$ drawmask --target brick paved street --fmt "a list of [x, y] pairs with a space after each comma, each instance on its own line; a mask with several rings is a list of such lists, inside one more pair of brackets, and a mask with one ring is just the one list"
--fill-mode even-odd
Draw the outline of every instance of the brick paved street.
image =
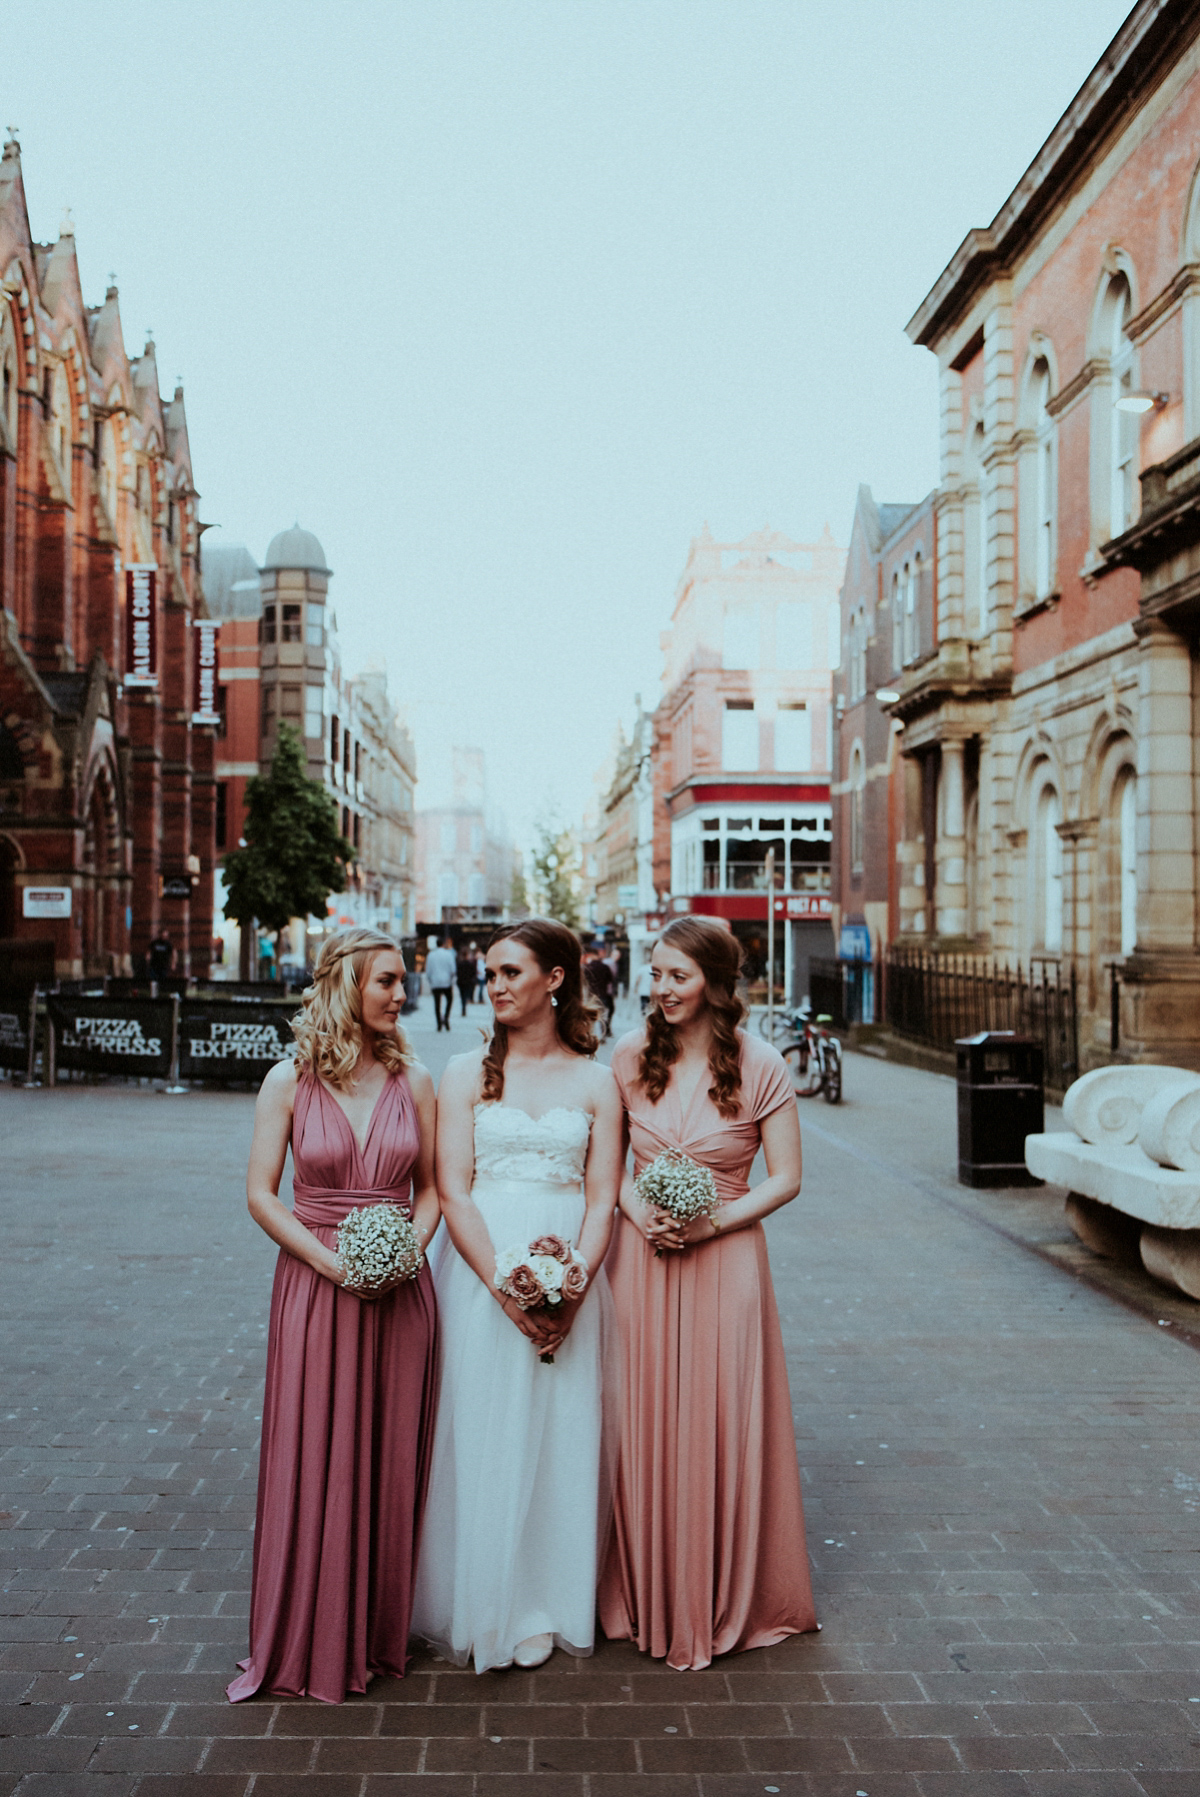
[[[763, 1792], [879, 1797], [1037, 1793], [1039, 1797], [1194, 1797], [1200, 1789], [1200, 1442], [1194, 1349], [1178, 1330], [1190, 1307], [1124, 1289], [1124, 1304], [1075, 1276], [1052, 1194], [967, 1195], [953, 1181], [954, 1087], [938, 1077], [850, 1056], [845, 1107], [805, 1106], [806, 1190], [769, 1228], [788, 1346], [822, 1634], [681, 1675], [614, 1644], [582, 1663], [558, 1654], [543, 1671], [474, 1677], [421, 1656], [406, 1681], [383, 1681], [341, 1708], [265, 1699], [231, 1709], [222, 1694], [244, 1640], [271, 1248], [246, 1219], [242, 1187], [252, 1097], [199, 1091], [173, 1100], [138, 1088], [0, 1089], [6, 1264], [1, 1422], [0, 1797], [72, 1797], [76, 1791], [163, 1797], [186, 1775], [213, 1797], [281, 1797], [300, 1776], [329, 1797], [402, 1797], [751, 1797]], [[469, 1036], [433, 1037], [426, 1012], [417, 1038], [433, 1066]]]

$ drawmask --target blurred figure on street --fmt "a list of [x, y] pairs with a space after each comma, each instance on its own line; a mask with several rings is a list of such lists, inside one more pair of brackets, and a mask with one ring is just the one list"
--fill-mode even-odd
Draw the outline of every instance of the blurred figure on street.
[[649, 1007], [653, 989], [653, 965], [648, 955], [635, 977], [633, 985], [634, 995], [638, 998], [641, 1012], [644, 1017]]
[[475, 1002], [481, 1004], [486, 1001], [487, 980], [486, 959], [484, 953], [475, 945], [471, 945], [475, 951], [476, 973], [476, 985]]
[[456, 965], [456, 981], [460, 998], [462, 1016], [466, 1018], [468, 1006], [473, 998], [477, 982], [476, 958], [473, 952], [465, 945], [458, 953]]
[[452, 998], [457, 968], [452, 936], [447, 935], [439, 946], [430, 951], [426, 964], [426, 974], [433, 996], [437, 1031], [451, 1029]]
[[172, 972], [174, 963], [174, 949], [170, 936], [164, 929], [159, 931], [149, 944], [147, 964], [149, 979], [157, 980], [169, 977]]

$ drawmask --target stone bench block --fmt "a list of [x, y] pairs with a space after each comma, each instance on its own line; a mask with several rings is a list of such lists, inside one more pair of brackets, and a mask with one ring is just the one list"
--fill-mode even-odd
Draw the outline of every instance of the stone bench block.
[[1033, 1175], [1151, 1224], [1168, 1229], [1200, 1229], [1200, 1172], [1175, 1170], [1157, 1165], [1136, 1144], [1100, 1146], [1080, 1141], [1074, 1133], [1061, 1132], [1027, 1136], [1025, 1143], [1026, 1166]]
[[1200, 1232], [1188, 1230], [1175, 1230], [1146, 1226], [1141, 1231], [1140, 1250], [1142, 1262], [1148, 1272], [1163, 1283], [1174, 1286], [1191, 1298], [1200, 1300]]
[[1137, 1141], [1144, 1107], [1166, 1088], [1184, 1086], [1200, 1087], [1200, 1075], [1184, 1069], [1153, 1065], [1114, 1065], [1093, 1070], [1074, 1082], [1065, 1095], [1063, 1107], [1064, 1120], [1082, 1141], [1093, 1144], [1129, 1145]]
[[1180, 1080], [1161, 1088], [1143, 1107], [1138, 1136], [1139, 1146], [1151, 1159], [1164, 1166], [1186, 1171], [1200, 1171], [1200, 1082]]

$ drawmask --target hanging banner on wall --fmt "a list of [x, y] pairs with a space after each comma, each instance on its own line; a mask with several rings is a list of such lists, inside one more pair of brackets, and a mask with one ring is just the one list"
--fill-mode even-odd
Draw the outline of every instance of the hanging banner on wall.
[[296, 1045], [290, 1023], [295, 1008], [251, 1003], [190, 1002], [183, 1005], [180, 1025], [179, 1068], [181, 1078], [259, 1082], [274, 1063], [294, 1056]]
[[61, 1068], [130, 1076], [166, 1077], [171, 1061], [172, 1009], [170, 1001], [50, 996], [46, 1008], [57, 1039], [57, 1065]]
[[155, 688], [158, 680], [156, 580], [156, 564], [135, 564], [126, 568], [125, 687]]
[[219, 621], [193, 618], [192, 622], [193, 642], [193, 694], [195, 707], [192, 717], [193, 724], [220, 724], [217, 684]]

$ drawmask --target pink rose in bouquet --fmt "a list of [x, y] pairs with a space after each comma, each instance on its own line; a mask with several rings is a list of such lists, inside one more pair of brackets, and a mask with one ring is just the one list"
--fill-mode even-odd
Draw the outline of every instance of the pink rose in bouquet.
[[[522, 1310], [551, 1309], [565, 1301], [576, 1301], [584, 1295], [588, 1281], [588, 1267], [570, 1243], [558, 1236], [546, 1235], [537, 1238], [526, 1246], [511, 1247], [497, 1253], [494, 1283], [496, 1289], [516, 1302]], [[553, 1353], [538, 1356], [543, 1364], [553, 1364]]]

